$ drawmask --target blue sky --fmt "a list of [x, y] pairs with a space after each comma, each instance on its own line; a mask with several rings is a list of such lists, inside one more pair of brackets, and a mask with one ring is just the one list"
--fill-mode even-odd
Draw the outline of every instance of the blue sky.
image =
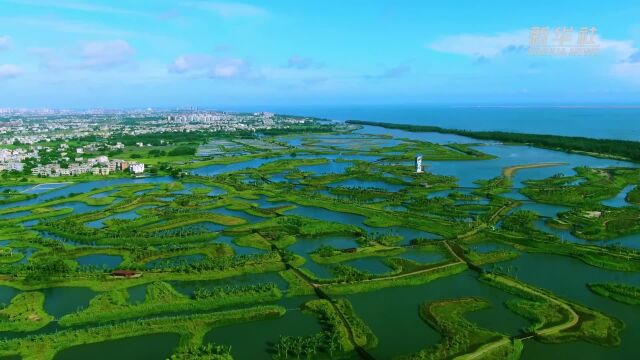
[[[589, 104], [637, 103], [640, 98], [640, 3], [629, 1], [604, 2], [600, 1], [377, 1], [373, 0], [225, 2], [219, 1], [164, 1], [0, 0], [0, 107], [148, 107], [205, 106], [220, 108], [253, 105], [447, 104]], [[551, 37], [556, 27], [573, 27], [573, 41], [582, 27], [596, 28], [597, 55], [585, 56], [532, 56], [527, 52], [531, 27], [549, 27]]]

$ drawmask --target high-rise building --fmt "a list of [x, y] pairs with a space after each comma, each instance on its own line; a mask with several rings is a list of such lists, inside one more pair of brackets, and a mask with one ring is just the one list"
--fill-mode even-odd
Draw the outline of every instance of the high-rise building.
[[422, 173], [423, 171], [422, 159], [422, 155], [417, 155], [416, 158], [415, 162], [416, 164], [416, 173]]

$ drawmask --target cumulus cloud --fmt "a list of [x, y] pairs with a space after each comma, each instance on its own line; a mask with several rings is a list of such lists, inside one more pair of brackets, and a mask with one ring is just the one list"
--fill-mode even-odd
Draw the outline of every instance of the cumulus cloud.
[[0, 50], [4, 50], [9, 48], [12, 44], [11, 38], [8, 36], [0, 36]]
[[106, 69], [116, 67], [130, 63], [130, 62], [135, 54], [135, 49], [124, 40], [113, 40], [111, 41], [102, 41], [86, 42], [81, 45], [80, 52], [80, 56], [82, 59], [80, 66], [85, 68], [94, 69]]
[[201, 70], [209, 68], [213, 64], [214, 60], [213, 56], [207, 55], [202, 55], [197, 54], [193, 55], [182, 55], [177, 57], [174, 62], [169, 65], [168, 71], [171, 73], [178, 73], [178, 74]]
[[251, 72], [251, 66], [246, 60], [239, 58], [216, 58], [210, 55], [202, 54], [193, 54], [191, 55], [182, 55], [177, 57], [168, 67], [168, 72], [178, 74], [190, 74], [196, 76], [215, 78], [227, 78], [225, 79], [246, 77]]
[[640, 49], [634, 46], [633, 41], [627, 40], [616, 40], [598, 39], [597, 43], [599, 44], [602, 52], [611, 54], [615, 62], [612, 69], [612, 73], [617, 76], [624, 79], [640, 83]]
[[206, 2], [203, 1], [191, 3], [192, 6], [198, 9], [210, 11], [221, 17], [228, 18], [251, 17], [265, 17], [270, 13], [265, 9], [254, 5], [238, 2]]
[[320, 68], [324, 65], [322, 63], [308, 57], [303, 57], [298, 55], [294, 55], [289, 58], [286, 66], [289, 68], [303, 69], [314, 68]]
[[92, 41], [81, 43], [77, 48], [72, 51], [62, 52], [58, 50], [44, 47], [32, 48], [28, 49], [28, 54], [38, 58], [43, 69], [51, 71], [70, 71], [74, 70], [95, 71], [103, 71], [134, 64], [135, 49], [124, 40], [111, 40], [109, 41]]
[[0, 64], [0, 80], [14, 78], [19, 76], [23, 74], [22, 70], [19, 66], [11, 64]]
[[246, 75], [250, 72], [250, 67], [249, 63], [242, 59], [236, 58], [230, 59], [224, 59], [217, 62], [213, 67], [210, 72], [210, 76], [214, 78], [232, 78], [241, 77]]
[[464, 34], [446, 36], [426, 45], [427, 48], [440, 52], [462, 55], [474, 58], [479, 58], [488, 59], [503, 54], [522, 51], [528, 48], [529, 30], [520, 30], [519, 31], [499, 33], [490, 35]]

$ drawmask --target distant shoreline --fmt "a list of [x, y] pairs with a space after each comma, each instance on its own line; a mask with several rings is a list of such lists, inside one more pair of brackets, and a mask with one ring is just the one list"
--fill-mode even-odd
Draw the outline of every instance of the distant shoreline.
[[438, 126], [421, 125], [399, 124], [383, 122], [352, 120], [346, 120], [345, 123], [350, 124], [375, 126], [412, 132], [432, 132], [444, 134], [450, 134], [468, 137], [474, 139], [499, 141], [505, 143], [516, 143], [572, 153], [579, 153], [592, 156], [616, 159], [636, 162], [640, 162], [640, 142], [628, 140], [601, 139], [573, 136], [550, 135], [495, 131], [477, 131], [442, 128]]

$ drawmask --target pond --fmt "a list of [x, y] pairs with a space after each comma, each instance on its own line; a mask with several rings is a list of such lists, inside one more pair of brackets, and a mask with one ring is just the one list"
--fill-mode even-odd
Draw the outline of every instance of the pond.
[[465, 318], [487, 328], [494, 329], [512, 335], [518, 334], [520, 329], [528, 325], [528, 321], [504, 308], [503, 303], [512, 296], [502, 291], [488, 286], [478, 281], [473, 273], [469, 271], [418, 286], [389, 288], [371, 292], [350, 295], [346, 296], [352, 303], [356, 312], [369, 326], [380, 340], [377, 347], [369, 350], [376, 359], [390, 359], [396, 356], [409, 354], [440, 342], [440, 334], [421, 319], [418, 312], [421, 304], [440, 300], [472, 296], [478, 296], [489, 300], [492, 306], [488, 309], [466, 314]]
[[89, 205], [83, 202], [71, 201], [73, 202], [67, 202], [57, 205], [51, 207], [58, 210], [61, 209], [68, 208], [72, 209], [74, 214], [79, 214], [97, 211], [104, 209], [107, 206], [95, 206]]
[[406, 251], [396, 257], [413, 261], [419, 263], [423, 264], [432, 263], [436, 263], [445, 260], [445, 256], [441, 252], [437, 251], [427, 251], [414, 248], [407, 248]]
[[95, 292], [88, 288], [78, 287], [56, 287], [52, 288], [47, 288], [42, 290], [45, 296], [44, 308], [46, 312], [56, 318], [60, 318], [64, 315], [75, 312], [88, 306], [91, 299], [97, 295]]
[[153, 205], [143, 205], [131, 210], [124, 212], [118, 212], [104, 218], [89, 222], [85, 223], [85, 226], [98, 229], [105, 227], [104, 222], [111, 219], [132, 220], [140, 217], [139, 212], [142, 210], [156, 207]]
[[233, 241], [234, 239], [233, 237], [226, 235], [219, 235], [210, 242], [214, 243], [225, 244], [231, 247], [234, 251], [234, 255], [246, 255], [263, 253], [266, 251], [264, 250], [251, 247], [247, 247], [238, 245]]
[[271, 360], [273, 355], [271, 352], [273, 344], [277, 343], [280, 336], [304, 336], [313, 335], [322, 331], [317, 319], [313, 315], [305, 314], [298, 309], [290, 309], [282, 317], [215, 328], [208, 333], [204, 338], [204, 343], [210, 343], [229, 345], [231, 346], [231, 352], [234, 359], [245, 359], [258, 360], [260, 359]]
[[76, 261], [81, 265], [86, 266], [90, 266], [105, 267], [109, 269], [116, 268], [123, 260], [122, 256], [117, 255], [99, 254], [90, 254], [92, 255], [87, 255], [76, 258]]
[[76, 183], [41, 194], [36, 198], [13, 203], [0, 205], [0, 209], [11, 207], [17, 207], [37, 204], [60, 197], [66, 197], [70, 194], [81, 194], [89, 192], [97, 188], [103, 188], [117, 185], [132, 184], [159, 183], [169, 182], [173, 179], [167, 176], [165, 177], [126, 178], [117, 178], [81, 183]]
[[97, 360], [111, 360], [115, 359], [132, 360], [151, 360], [166, 359], [170, 357], [173, 351], [178, 346], [179, 335], [167, 333], [168, 334], [158, 334], [138, 336], [89, 344], [76, 346], [64, 350], [55, 355], [54, 360], [84, 360], [88, 359]]
[[398, 235], [404, 238], [401, 244], [407, 244], [412, 240], [417, 238], [436, 239], [440, 237], [438, 235], [424, 231], [395, 226], [387, 227], [372, 227], [364, 224], [365, 217], [360, 215], [348, 213], [337, 212], [318, 207], [302, 206], [297, 207], [286, 211], [285, 214], [290, 214], [304, 216], [321, 220], [336, 222], [344, 224], [357, 226], [371, 233]]
[[626, 201], [626, 197], [628, 193], [635, 189], [637, 185], [628, 185], [618, 194], [613, 198], [602, 201], [602, 204], [608, 206], [613, 207], [617, 207], [632, 206], [632, 204], [631, 204]]
[[593, 267], [573, 258], [554, 255], [536, 254], [523, 254], [519, 258], [503, 264], [517, 267], [518, 278], [525, 282], [551, 291], [558, 296], [586, 305], [623, 320], [625, 324], [625, 328], [621, 335], [622, 339], [621, 345], [616, 347], [604, 347], [582, 342], [572, 342], [560, 344], [544, 344], [529, 340], [525, 345], [522, 359], [565, 359], [569, 358], [582, 359], [628, 359], [635, 358], [637, 354], [637, 347], [640, 342], [640, 312], [635, 307], [617, 302], [595, 294], [588, 290], [585, 284], [593, 282], [614, 282], [640, 286], [640, 273], [620, 272]]

